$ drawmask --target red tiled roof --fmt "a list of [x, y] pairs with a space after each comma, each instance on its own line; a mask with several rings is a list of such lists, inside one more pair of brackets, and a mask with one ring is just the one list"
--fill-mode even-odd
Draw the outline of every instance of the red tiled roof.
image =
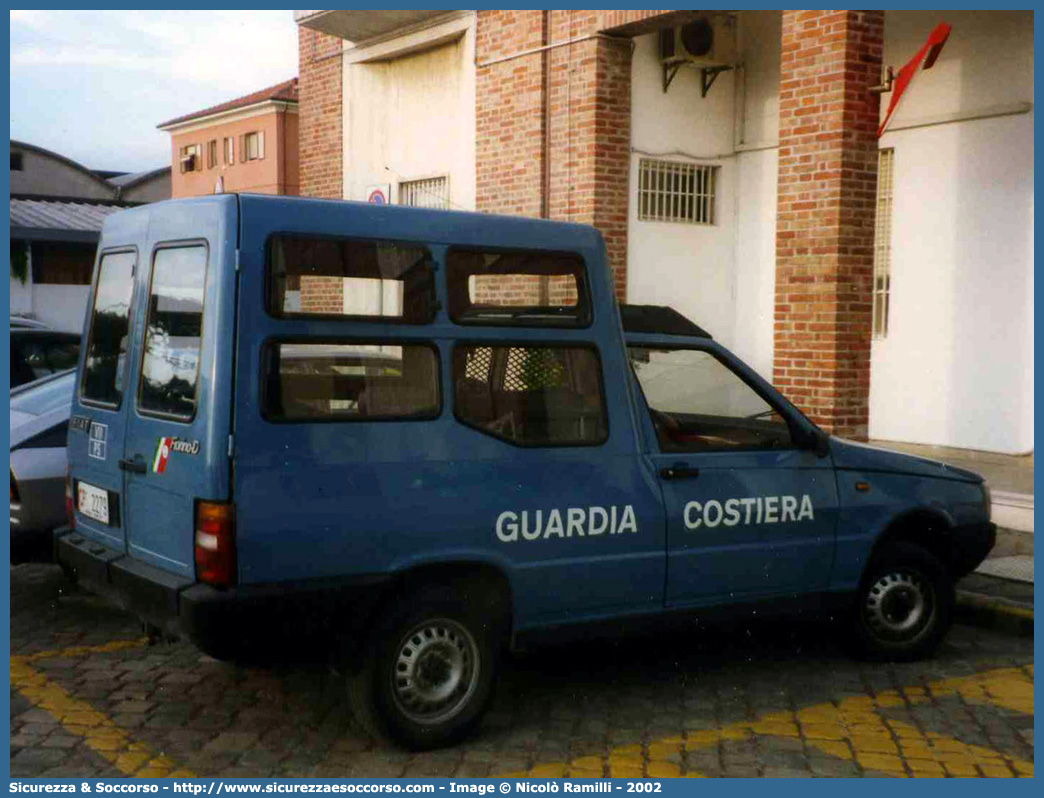
[[193, 120], [271, 100], [298, 103], [298, 77], [289, 80], [236, 99], [223, 103], [164, 122], [156, 127], [161, 128]]

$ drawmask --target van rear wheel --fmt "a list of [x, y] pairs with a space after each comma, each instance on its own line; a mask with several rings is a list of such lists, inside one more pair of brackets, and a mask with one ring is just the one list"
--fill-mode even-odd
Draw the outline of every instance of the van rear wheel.
[[482, 607], [473, 608], [448, 587], [430, 586], [404, 597], [377, 628], [360, 665], [347, 676], [348, 696], [357, 720], [374, 736], [387, 738], [411, 750], [423, 750], [451, 745], [467, 736], [481, 719], [492, 698], [499, 643], [496, 625], [482, 615]]
[[950, 626], [955, 595], [953, 579], [943, 564], [930, 551], [911, 543], [899, 542], [891, 545], [874, 557], [864, 573], [853, 609], [853, 641], [860, 654], [876, 660], [909, 661], [929, 655], [942, 640]]

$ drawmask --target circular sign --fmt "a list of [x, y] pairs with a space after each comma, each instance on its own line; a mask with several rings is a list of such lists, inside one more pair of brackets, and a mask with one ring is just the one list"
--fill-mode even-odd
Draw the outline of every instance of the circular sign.
[[387, 204], [387, 198], [383, 189], [378, 188], [372, 190], [369, 194], [367, 202], [380, 205]]

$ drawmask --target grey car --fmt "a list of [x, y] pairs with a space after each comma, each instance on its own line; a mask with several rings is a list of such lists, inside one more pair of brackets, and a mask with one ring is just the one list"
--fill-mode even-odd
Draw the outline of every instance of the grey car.
[[12, 562], [49, 556], [51, 531], [66, 522], [65, 499], [65, 484], [67, 469], [66, 446], [71, 403], [75, 385], [75, 370], [69, 370], [12, 390], [10, 410], [10, 465], [11, 471], [10, 538]]

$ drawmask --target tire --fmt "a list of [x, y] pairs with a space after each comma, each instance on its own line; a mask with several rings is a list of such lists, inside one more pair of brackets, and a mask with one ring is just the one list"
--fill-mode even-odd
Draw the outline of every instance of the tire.
[[932, 653], [947, 633], [952, 620], [952, 611], [955, 598], [953, 578], [945, 567], [933, 554], [916, 544], [900, 542], [890, 545], [872, 559], [863, 576], [852, 611], [852, 637], [858, 654], [873, 660], [909, 661], [922, 658]]
[[482, 718], [492, 698], [501, 640], [501, 622], [484, 614], [491, 606], [473, 594], [471, 602], [461, 599], [466, 590], [458, 592], [449, 587], [429, 586], [402, 597], [380, 623], [366, 646], [361, 663], [346, 676], [349, 701], [357, 720], [374, 736], [390, 740], [410, 750], [425, 750], [452, 745], [468, 736]]

